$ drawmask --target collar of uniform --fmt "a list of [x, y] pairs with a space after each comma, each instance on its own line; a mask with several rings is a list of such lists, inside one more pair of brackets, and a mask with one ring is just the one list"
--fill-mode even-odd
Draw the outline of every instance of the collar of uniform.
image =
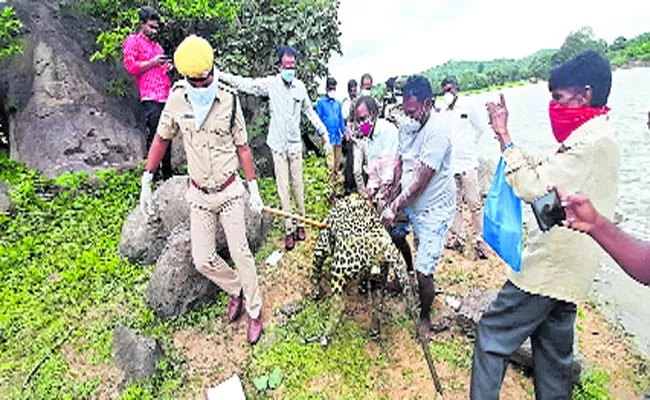
[[[183, 95], [185, 102], [189, 104], [189, 100], [188, 98], [187, 91], [189, 83], [184, 79], [182, 79], [176, 83], [183, 88]], [[215, 69], [214, 74], [214, 82], [216, 86], [215, 95], [215, 101], [221, 102], [220, 101], [220, 91], [217, 78], [217, 72]]]
[[289, 86], [286, 85], [286, 83], [282, 77], [280, 72], [279, 74], [278, 72], [277, 77], [280, 81], [281, 84], [288, 88], [293, 88], [295, 87], [295, 83], [297, 78], [293, 78], [295, 79], [290, 83], [289, 82]]

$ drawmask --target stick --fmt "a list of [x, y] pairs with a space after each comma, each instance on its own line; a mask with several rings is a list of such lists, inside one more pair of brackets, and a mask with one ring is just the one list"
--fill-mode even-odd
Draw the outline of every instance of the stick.
[[328, 228], [328, 225], [325, 223], [310, 219], [299, 215], [293, 214], [280, 210], [265, 206], [263, 209], [264, 212], [274, 215], [287, 218], [291, 218], [296, 220], [316, 227], [322, 229]]
[[23, 383], [23, 389], [26, 389], [28, 384], [31, 379], [42, 365], [47, 361], [53, 352], [64, 344], [70, 337], [73, 331], [72, 327], [63, 338], [49, 350], [45, 356], [38, 362], [30, 372], [25, 379]]
[[398, 270], [401, 277], [400, 281], [408, 283], [408, 287], [405, 287], [404, 292], [406, 299], [406, 308], [412, 319], [414, 320], [415, 324], [417, 339], [420, 344], [426, 359], [429, 371], [432, 378], [435, 390], [439, 393], [442, 398], [443, 392], [430, 350], [425, 338], [419, 337], [418, 326], [418, 304], [415, 298], [416, 290], [412, 281], [409, 277], [404, 267], [403, 263]]

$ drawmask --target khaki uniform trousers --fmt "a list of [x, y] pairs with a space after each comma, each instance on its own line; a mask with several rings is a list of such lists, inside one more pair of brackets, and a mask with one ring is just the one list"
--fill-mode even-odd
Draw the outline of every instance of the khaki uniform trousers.
[[[278, 193], [283, 211], [292, 213], [291, 200], [289, 196], [289, 182], [290, 178], [293, 188], [295, 201], [300, 215], [304, 217], [306, 214], [305, 208], [303, 176], [302, 153], [290, 154], [283, 154], [272, 150], [275, 175]], [[294, 222], [290, 217], [285, 220], [285, 230], [287, 235], [294, 233]], [[305, 226], [298, 221], [297, 226]]]
[[482, 240], [483, 223], [482, 204], [480, 197], [478, 183], [478, 174], [477, 169], [472, 169], [461, 174], [455, 174], [457, 193], [456, 200], [457, 198], [456, 215], [452, 227], [452, 233], [464, 241], [465, 237], [465, 222], [463, 216], [463, 206], [465, 200], [468, 204], [476, 242]]
[[[195, 265], [198, 271], [209, 279], [230, 295], [239, 295], [243, 291], [247, 312], [251, 318], [259, 317], [262, 305], [262, 300], [254, 258], [250, 250], [246, 235], [243, 194], [246, 190], [238, 176], [234, 182], [221, 192], [206, 194], [191, 185], [186, 195], [186, 199], [191, 206], [190, 217], [190, 227], [192, 254]], [[216, 252], [216, 231], [218, 222], [222, 225], [230, 254], [235, 265], [236, 269], [232, 269]]]

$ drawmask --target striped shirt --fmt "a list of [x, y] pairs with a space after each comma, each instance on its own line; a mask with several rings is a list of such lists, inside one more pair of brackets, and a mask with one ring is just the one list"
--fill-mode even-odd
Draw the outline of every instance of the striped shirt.
[[219, 79], [241, 91], [257, 96], [269, 97], [270, 119], [267, 141], [268, 146], [274, 151], [281, 154], [297, 154], [302, 152], [302, 144], [300, 128], [301, 112], [305, 114], [319, 134], [327, 134], [327, 129], [316, 113], [303, 82], [296, 77], [288, 87], [285, 83], [280, 74], [261, 78], [247, 78], [220, 72]]
[[166, 65], [156, 66], [142, 73], [140, 68], [140, 64], [150, 60], [158, 55], [164, 54], [163, 48], [157, 43], [152, 41], [141, 32], [137, 32], [128, 36], [123, 43], [123, 64], [128, 73], [134, 77], [140, 93], [141, 102], [146, 100], [158, 102], [166, 102], [171, 88], [171, 80], [167, 74], [169, 67]]

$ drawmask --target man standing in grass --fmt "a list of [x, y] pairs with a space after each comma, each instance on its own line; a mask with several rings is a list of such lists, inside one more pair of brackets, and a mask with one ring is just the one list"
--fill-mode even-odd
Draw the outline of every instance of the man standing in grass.
[[[193, 35], [186, 38], [179, 46], [174, 55], [175, 67], [186, 79], [176, 82], [161, 116], [159, 125], [149, 153], [144, 173], [142, 177], [141, 204], [142, 210], [148, 213], [152, 198], [152, 178], [171, 140], [178, 135], [182, 136], [185, 151], [187, 155], [190, 184], [185, 198], [190, 204], [190, 229], [192, 252], [195, 268], [231, 296], [226, 313], [230, 322], [234, 322], [241, 316], [244, 300], [249, 318], [248, 341], [253, 345], [259, 340], [263, 329], [261, 313], [262, 301], [254, 259], [249, 247], [246, 235], [243, 196], [246, 190], [236, 170], [241, 165], [247, 180], [250, 193], [250, 209], [261, 214], [263, 206], [255, 176], [255, 169], [251, 151], [248, 146], [244, 117], [236, 95], [217, 83], [212, 48], [205, 39]], [[228, 249], [237, 269], [232, 269], [215, 251], [215, 236], [218, 223], [222, 225], [228, 244]]]
[[[324, 147], [328, 157], [332, 156], [332, 147], [329, 141], [327, 129], [316, 113], [303, 82], [296, 77], [296, 65], [297, 51], [291, 47], [282, 47], [278, 53], [279, 70], [278, 74], [262, 78], [248, 78], [220, 72], [219, 79], [243, 92], [258, 96], [270, 97], [270, 122], [267, 143], [272, 152], [278, 193], [283, 211], [291, 214], [292, 208], [289, 192], [290, 179], [293, 186], [295, 200], [299, 214], [304, 217], [306, 213], [305, 209], [300, 121], [301, 112], [305, 114], [324, 141]], [[303, 222], [295, 222], [289, 217], [285, 221], [285, 247], [288, 252], [294, 248], [296, 240], [303, 241], [307, 238]]]
[[[145, 6], [140, 9], [139, 14], [140, 25], [138, 32], [129, 35], [123, 43], [123, 62], [128, 73], [134, 77], [139, 90], [141, 103], [145, 118], [145, 123], [147, 131], [145, 151], [148, 151], [155, 136], [161, 113], [167, 100], [171, 86], [171, 81], [167, 73], [172, 67], [170, 60], [165, 54], [161, 45], [157, 42], [160, 20], [160, 16], [155, 9]], [[171, 158], [171, 147], [169, 147], [162, 158], [162, 166], [161, 170], [163, 179], [167, 179], [173, 176]]]

